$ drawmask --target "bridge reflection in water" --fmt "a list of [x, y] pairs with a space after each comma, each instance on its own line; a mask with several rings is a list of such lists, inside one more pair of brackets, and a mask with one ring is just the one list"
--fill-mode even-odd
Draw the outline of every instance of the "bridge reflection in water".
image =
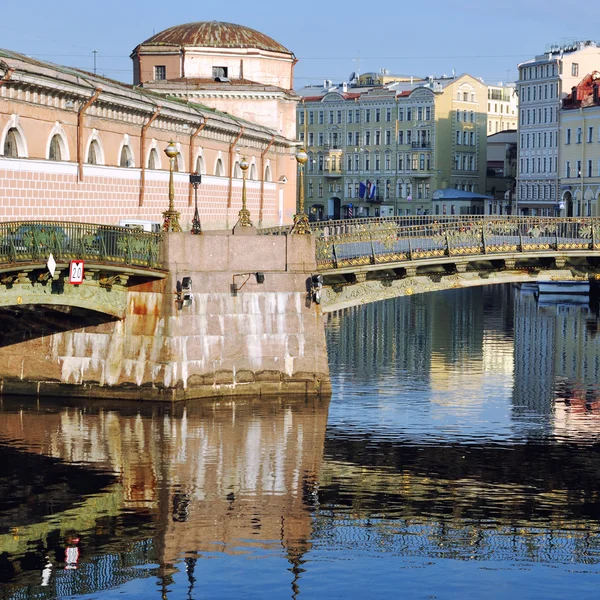
[[[324, 575], [334, 562], [368, 556], [443, 558], [489, 564], [600, 564], [599, 444], [596, 424], [599, 413], [597, 315], [587, 307], [539, 307], [533, 297], [499, 286], [404, 298], [329, 314], [328, 330], [334, 385], [333, 404], [320, 401], [229, 402], [206, 406], [135, 406], [61, 405], [50, 402], [3, 401], [0, 416], [0, 490], [21, 490], [16, 499], [5, 493], [0, 500], [0, 598], [53, 597], [96, 592], [137, 579], [172, 597], [243, 595], [246, 584], [277, 597], [329, 597], [342, 583]], [[78, 571], [63, 570], [66, 540], [74, 531], [82, 540]], [[48, 555], [53, 565], [48, 587], [39, 587]], [[508, 411], [499, 411], [499, 397], [507, 398]], [[578, 346], [567, 346], [575, 333]], [[32, 488], [30, 474], [38, 473]]]

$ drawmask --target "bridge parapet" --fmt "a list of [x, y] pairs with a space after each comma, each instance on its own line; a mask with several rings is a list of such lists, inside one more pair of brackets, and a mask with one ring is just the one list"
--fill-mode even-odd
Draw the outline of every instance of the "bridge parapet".
[[317, 268], [321, 271], [329, 271], [347, 267], [356, 267], [394, 263], [405, 261], [425, 261], [447, 257], [476, 256], [487, 258], [495, 254], [544, 252], [600, 251], [600, 218], [571, 219], [534, 217], [474, 219], [471, 215], [470, 219], [459, 219], [441, 222], [430, 218], [428, 222], [419, 225], [403, 226], [391, 220], [355, 225], [354, 231], [337, 234], [322, 233], [316, 237]]
[[11, 265], [45, 261], [51, 253], [57, 262], [78, 259], [110, 264], [157, 269], [164, 268], [161, 257], [162, 234], [141, 231], [122, 227], [84, 223], [48, 221], [18, 221], [0, 223], [0, 270], [4, 270]]

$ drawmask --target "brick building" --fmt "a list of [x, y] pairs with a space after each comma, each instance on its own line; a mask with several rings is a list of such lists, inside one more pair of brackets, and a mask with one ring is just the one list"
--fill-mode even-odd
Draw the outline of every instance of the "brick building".
[[[250, 164], [247, 174], [247, 203], [254, 225], [269, 226], [291, 221], [296, 202], [295, 119], [295, 95], [290, 91], [295, 61], [293, 54], [263, 34], [241, 26], [219, 23], [219, 37], [202, 23], [188, 25], [186, 31], [196, 30], [194, 39], [182, 37], [175, 52], [177, 28], [168, 51], [193, 57], [196, 65], [222, 62], [218, 44], [226, 44], [230, 56], [249, 53], [254, 59], [252, 70], [208, 77], [202, 82], [194, 72], [188, 81], [197, 94], [188, 98], [176, 93], [176, 87], [186, 83], [185, 73], [177, 71], [170, 83], [168, 70], [162, 70], [163, 55], [152, 71], [157, 80], [139, 79], [141, 59], [150, 57], [149, 43], [140, 44], [132, 55], [137, 85], [132, 86], [67, 67], [41, 62], [7, 50], [0, 51], [0, 221], [45, 218], [115, 224], [124, 217], [162, 221], [161, 213], [168, 207], [169, 162], [163, 151], [172, 139], [180, 152], [175, 160], [175, 208], [181, 212], [181, 226], [188, 229], [195, 208], [188, 174], [198, 171], [203, 177], [199, 192], [200, 217], [205, 228], [233, 227], [241, 207], [242, 172], [238, 165], [244, 156]], [[245, 110], [252, 96], [262, 93], [264, 102], [290, 106], [290, 117], [282, 110], [275, 121], [262, 119], [260, 110]], [[266, 81], [260, 81], [262, 62], [270, 68], [268, 95], [265, 91]], [[201, 90], [212, 90], [211, 106], [204, 105]], [[230, 93], [219, 96], [219, 88], [230, 85]], [[232, 114], [236, 112], [254, 119], [248, 120]], [[273, 79], [274, 68], [283, 78]]]

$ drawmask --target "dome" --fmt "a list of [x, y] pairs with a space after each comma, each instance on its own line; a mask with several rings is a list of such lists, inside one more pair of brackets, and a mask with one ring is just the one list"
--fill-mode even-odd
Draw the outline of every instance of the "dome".
[[253, 48], [292, 55], [292, 52], [268, 36], [251, 28], [230, 23], [215, 21], [207, 21], [183, 24], [166, 29], [154, 35], [140, 45], [145, 46], [154, 45], [161, 46], [166, 45], [226, 48]]

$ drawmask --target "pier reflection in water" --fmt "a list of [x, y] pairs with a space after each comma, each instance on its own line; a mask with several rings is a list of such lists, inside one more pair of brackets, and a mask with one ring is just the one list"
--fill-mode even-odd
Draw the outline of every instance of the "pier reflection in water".
[[0, 422], [0, 598], [61, 597], [102, 591], [102, 597], [248, 597], [365, 598], [403, 595], [408, 598], [531, 598], [596, 597], [600, 583], [600, 439], [600, 409], [598, 316], [588, 305], [539, 305], [533, 296], [502, 285], [403, 298], [330, 314], [327, 325], [333, 388], [332, 401], [254, 401], [185, 406], [104, 407], [3, 399]]

